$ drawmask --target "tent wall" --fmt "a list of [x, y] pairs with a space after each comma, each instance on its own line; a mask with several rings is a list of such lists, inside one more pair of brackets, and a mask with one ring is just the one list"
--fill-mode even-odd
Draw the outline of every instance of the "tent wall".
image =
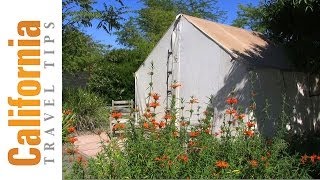
[[167, 85], [166, 87], [167, 77], [167, 65], [168, 51], [172, 49], [170, 46], [173, 32], [174, 28], [174, 23], [168, 30], [159, 42], [152, 51], [144, 62], [135, 73], [135, 102], [141, 114], [146, 107], [149, 90], [148, 88], [151, 79], [149, 74], [151, 71], [151, 63], [153, 62], [154, 66], [153, 85], [154, 89], [153, 92], [159, 93], [161, 97], [160, 98], [160, 103], [161, 107], [158, 108], [158, 111], [163, 111], [166, 103]]
[[[246, 67], [238, 62], [232, 61], [231, 56], [217, 44], [196, 28], [190, 23], [186, 19], [182, 18], [181, 20], [182, 26], [181, 30], [180, 70], [180, 81], [183, 87], [179, 89], [179, 97], [189, 100], [191, 96], [195, 96], [199, 100], [199, 104], [195, 104], [201, 106], [200, 112], [206, 111], [207, 104], [210, 96], [216, 97], [214, 105], [217, 111], [225, 111], [225, 99], [235, 86], [226, 87], [225, 85], [227, 80], [235, 83], [232, 84], [242, 83], [243, 76], [246, 71]], [[228, 75], [237, 73], [235, 79], [228, 79]], [[233, 72], [235, 68], [237, 68], [237, 72]], [[197, 122], [195, 117], [193, 123]], [[195, 110], [198, 107], [194, 107]]]

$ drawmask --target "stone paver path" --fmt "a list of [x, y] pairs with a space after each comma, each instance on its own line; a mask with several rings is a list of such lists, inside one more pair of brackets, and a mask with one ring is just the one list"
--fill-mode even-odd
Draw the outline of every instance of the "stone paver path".
[[87, 157], [93, 157], [97, 155], [102, 149], [101, 145], [101, 141], [102, 141], [107, 144], [109, 142], [109, 138], [107, 134], [104, 132], [100, 134], [100, 136], [95, 134], [83, 135], [78, 135], [77, 138], [78, 140], [74, 143], [77, 147], [80, 154], [82, 154]]

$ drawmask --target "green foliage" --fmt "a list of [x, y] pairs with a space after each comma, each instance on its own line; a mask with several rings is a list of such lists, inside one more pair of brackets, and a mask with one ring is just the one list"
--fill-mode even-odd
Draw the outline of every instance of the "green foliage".
[[63, 113], [62, 124], [62, 142], [64, 143], [68, 140], [66, 139], [69, 132], [68, 133], [68, 128], [73, 127], [74, 125], [75, 118], [75, 114], [70, 111], [72, 110], [65, 110], [64, 115]]
[[[257, 135], [250, 137], [244, 135], [234, 136], [230, 139], [222, 137], [218, 138], [200, 129], [197, 129], [199, 133], [196, 137], [186, 134], [186, 131], [181, 130], [178, 137], [173, 134], [177, 130], [173, 121], [167, 123], [166, 127], [158, 130], [153, 129], [151, 125], [147, 128], [143, 123], [136, 127], [128, 125], [126, 139], [122, 149], [117, 141], [112, 141], [98, 157], [90, 160], [84, 177], [87, 179], [108, 179], [112, 178], [121, 179], [127, 178], [132, 179], [183, 179], [187, 178], [202, 179], [213, 178], [244, 179], [254, 178], [263, 179], [268, 178], [272, 179], [281, 178], [310, 178], [305, 169], [300, 167], [299, 157], [287, 155], [287, 144], [283, 139], [276, 138], [271, 141]], [[223, 168], [217, 166], [217, 161], [225, 161], [228, 165]], [[187, 142], [183, 141], [187, 136]], [[189, 144], [194, 141], [194, 145]], [[196, 127], [190, 127], [195, 130]], [[139, 121], [146, 121], [141, 119]]]
[[63, 52], [63, 72], [74, 73], [86, 71], [90, 71], [90, 69], [94, 63], [103, 57], [104, 51], [104, 47], [96, 42], [89, 36], [80, 31], [72, 26], [69, 26], [64, 29], [63, 34], [63, 42], [62, 46]]
[[258, 8], [254, 6], [251, 4], [245, 5], [239, 4], [237, 14], [237, 18], [233, 21], [232, 25], [238, 27], [248, 29], [250, 29], [254, 31], [260, 32], [262, 33], [266, 31], [266, 28], [263, 23], [261, 17], [263, 17], [265, 8]]
[[93, 22], [91, 21], [98, 20], [97, 29], [102, 28], [109, 33], [113, 28], [119, 29], [121, 25], [119, 21], [123, 20], [122, 15], [126, 12], [126, 8], [122, 2], [122, 0], [114, 0], [118, 2], [120, 7], [108, 5], [109, 4], [104, 3], [102, 9], [97, 9], [96, 6], [97, 2], [92, 0], [62, 0], [62, 11], [63, 29], [69, 26], [73, 26], [82, 27], [80, 26], [91, 27]]
[[101, 95], [105, 99], [107, 103], [111, 103], [111, 100], [128, 100], [134, 98], [134, 73], [142, 62], [140, 59], [141, 55], [140, 51], [131, 50], [125, 49], [116, 49], [110, 51], [105, 55], [104, 59], [96, 63], [91, 73], [91, 76], [88, 83], [88, 87], [93, 91]]
[[72, 109], [75, 114], [76, 114], [74, 123], [77, 129], [77, 130], [83, 130], [88, 131], [94, 130], [98, 128], [105, 127], [108, 125], [109, 110], [101, 97], [98, 96], [94, 93], [88, 90], [84, 89], [74, 89], [68, 88], [70, 89], [64, 89], [63, 94], [63, 106], [67, 109]]
[[305, 71], [311, 74], [319, 74], [320, 64], [320, 55], [318, 50], [320, 47], [320, 28], [317, 23], [320, 16], [320, 1], [312, 0], [304, 0], [306, 1], [298, 0], [272, 0], [260, 4], [256, 7], [249, 5], [245, 6], [239, 5], [238, 18], [234, 21], [234, 25], [241, 27], [247, 27], [264, 33], [268, 37], [277, 43], [285, 45], [290, 51], [290, 58], [296, 66], [297, 70]]

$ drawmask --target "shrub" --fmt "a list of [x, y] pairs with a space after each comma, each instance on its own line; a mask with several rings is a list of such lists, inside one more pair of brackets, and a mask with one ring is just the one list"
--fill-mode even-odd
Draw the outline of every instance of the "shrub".
[[104, 127], [108, 125], [109, 110], [104, 102], [101, 97], [98, 96], [94, 93], [86, 89], [77, 88], [79, 89], [72, 89], [70, 88], [63, 91], [63, 97], [64, 107], [67, 109], [71, 109], [75, 114], [75, 125], [78, 130], [95, 130], [93, 129]]

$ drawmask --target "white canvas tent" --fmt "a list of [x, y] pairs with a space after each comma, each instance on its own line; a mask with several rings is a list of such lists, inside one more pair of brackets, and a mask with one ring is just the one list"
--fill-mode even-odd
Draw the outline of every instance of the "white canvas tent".
[[[135, 103], [142, 114], [146, 106], [146, 98], [149, 92], [147, 88], [150, 81], [150, 63], [154, 62], [154, 92], [160, 93], [162, 108], [158, 111], [163, 111], [170, 98], [170, 93], [175, 94], [177, 98], [183, 98], [187, 100], [193, 95], [199, 100], [202, 113], [209, 104], [215, 109], [215, 130], [219, 129], [226, 108], [225, 101], [230, 92], [234, 92], [242, 107], [249, 107], [252, 90], [256, 93], [257, 114], [258, 126], [265, 134], [273, 134], [274, 126], [282, 110], [282, 95], [286, 94], [288, 106], [286, 106], [288, 111], [295, 118], [290, 120], [290, 127], [297, 131], [312, 131], [319, 127], [320, 115], [319, 78], [308, 76], [302, 73], [294, 72], [293, 66], [288, 62], [283, 49], [277, 47], [258, 33], [181, 14], [177, 18], [135, 74]], [[173, 89], [169, 86], [175, 81], [182, 83], [182, 88]], [[265, 112], [266, 103], [270, 105], [267, 109], [267, 116]], [[212, 98], [210, 103], [208, 97]]]

